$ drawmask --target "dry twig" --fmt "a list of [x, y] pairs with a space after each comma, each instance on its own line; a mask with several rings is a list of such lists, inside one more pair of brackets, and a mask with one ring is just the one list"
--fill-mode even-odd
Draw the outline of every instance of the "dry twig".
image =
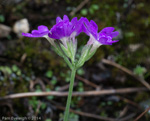
[[[58, 91], [64, 91], [70, 88], [68, 87], [70, 86], [68, 83], [67, 85], [65, 85], [59, 88]], [[74, 82], [74, 87], [77, 86], [78, 83], [76, 82]]]
[[132, 105], [133, 106], [134, 106], [139, 109], [141, 109], [141, 107], [136, 103], [131, 100], [128, 99], [124, 97], [118, 96], [118, 98], [119, 98], [125, 102]]
[[95, 88], [99, 88], [99, 86], [93, 83], [88, 80], [81, 77], [77, 75], [76, 74], [76, 78], [82, 81], [86, 84], [91, 86]]
[[140, 77], [136, 75], [130, 70], [116, 63], [106, 59], [102, 59], [102, 61], [103, 63], [108, 64], [120, 69], [121, 70], [125, 72], [131, 76], [133, 77], [140, 82], [146, 87], [150, 90], [150, 86], [145, 80]]
[[[116, 118], [118, 119], [108, 117], [104, 117], [94, 114], [84, 112], [80, 111], [75, 111], [77, 110], [70, 109], [70, 112], [72, 112], [79, 115], [83, 116], [97, 119], [105, 121], [127, 121], [135, 116], [135, 112], [134, 114], [131, 114], [125, 117], [121, 118]], [[65, 107], [61, 106], [59, 106], [61, 105], [53, 101], [50, 102], [53, 103], [57, 109], [64, 110], [65, 110]]]
[[150, 107], [148, 107], [145, 111], [140, 114], [134, 121], [138, 121], [142, 116], [150, 110]]
[[[97, 119], [107, 121], [115, 121], [115, 119], [114, 118], [104, 117], [97, 115], [89, 113], [78, 111], [71, 109], [70, 108], [70, 112], [72, 112], [79, 115], [83, 116]], [[65, 110], [65, 107], [61, 106], [55, 105], [56, 108], [61, 110]]]
[[75, 8], [72, 12], [71, 10], [70, 16], [76, 15], [74, 14], [79, 11], [81, 9], [82, 9], [83, 6], [89, 2], [89, 0], [85, 0], [81, 2], [76, 8], [76, 10]]
[[[98, 91], [91, 91], [77, 92], [73, 92], [72, 96], [95, 96], [115, 94], [123, 94], [136, 92], [143, 91], [148, 91], [148, 89], [146, 88], [140, 87], [142, 88], [131, 88], [115, 89], [102, 90]], [[21, 98], [36, 96], [49, 96], [49, 95], [62, 97], [64, 96], [68, 96], [68, 92], [61, 92], [55, 91], [51, 91], [49, 92], [33, 92], [21, 93], [8, 95], [0, 98], [0, 100], [10, 99]]]

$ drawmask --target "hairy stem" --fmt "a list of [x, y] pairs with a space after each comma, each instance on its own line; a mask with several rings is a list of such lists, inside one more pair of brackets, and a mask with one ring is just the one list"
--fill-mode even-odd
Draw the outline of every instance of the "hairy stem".
[[71, 76], [70, 81], [69, 91], [67, 101], [65, 112], [64, 119], [63, 121], [68, 121], [69, 113], [70, 106], [72, 95], [73, 88], [76, 71], [76, 68], [72, 68]]

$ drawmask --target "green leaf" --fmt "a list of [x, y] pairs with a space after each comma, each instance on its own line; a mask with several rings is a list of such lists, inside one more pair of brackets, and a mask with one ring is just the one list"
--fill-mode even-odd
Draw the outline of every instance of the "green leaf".
[[21, 70], [18, 70], [16, 74], [19, 76], [21, 76]]
[[82, 9], [81, 12], [82, 15], [86, 16], [88, 13], [87, 9]]
[[19, 71], [18, 70], [18, 67], [15, 65], [12, 66], [12, 71], [15, 72]]
[[47, 99], [52, 100], [54, 99], [54, 96], [47, 96]]
[[4, 16], [2, 15], [0, 15], [0, 22], [4, 22], [5, 20]]
[[114, 103], [112, 101], [108, 101], [107, 104], [108, 105], [112, 105]]
[[134, 71], [134, 74], [141, 76], [145, 75], [143, 74], [146, 73], [147, 69], [146, 71], [146, 68], [139, 65], [137, 65], [135, 69], [134, 67], [133, 73]]
[[44, 110], [46, 108], [46, 104], [44, 103], [41, 104], [41, 109]]
[[125, 34], [126, 37], [132, 37], [136, 35], [132, 32], [128, 32], [126, 33]]
[[53, 121], [51, 119], [47, 119], [44, 121]]
[[104, 111], [103, 110], [100, 114], [100, 116], [107, 117], [108, 116], [106, 112]]
[[77, 70], [77, 74], [80, 75], [84, 75], [85, 71], [81, 68]]
[[79, 116], [77, 114], [71, 113], [70, 113], [69, 117], [69, 121], [79, 121]]
[[51, 78], [53, 76], [53, 72], [50, 70], [46, 72], [45, 76], [49, 78]]
[[91, 7], [92, 9], [97, 10], [99, 9], [99, 6], [97, 4], [93, 4]]
[[83, 87], [79, 87], [78, 90], [79, 92], [83, 92], [84, 91]]
[[6, 66], [4, 70], [6, 73], [11, 74], [12, 72], [11, 68]]
[[57, 81], [58, 80], [53, 79], [55, 80], [51, 80], [51, 84], [54, 85], [56, 85]]
[[94, 14], [94, 9], [93, 8], [89, 8], [89, 10], [90, 14]]

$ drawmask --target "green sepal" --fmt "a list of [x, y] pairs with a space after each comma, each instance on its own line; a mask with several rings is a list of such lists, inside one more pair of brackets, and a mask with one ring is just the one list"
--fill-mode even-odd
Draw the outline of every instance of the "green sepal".
[[[65, 54], [66, 54], [65, 51], [67, 51], [67, 49], [64, 46], [60, 44], [60, 46], [57, 43], [55, 43], [57, 45], [54, 47], [52, 46], [53, 49], [59, 56], [63, 57], [63, 58], [70, 68], [70, 69], [72, 69], [72, 65], [67, 57]], [[61, 48], [60, 47], [61, 46]], [[61, 49], [61, 48], [63, 48]], [[66, 49], [66, 50], [65, 50]], [[62, 50], [63, 50], [63, 51]], [[63, 52], [64, 51], [64, 52]]]
[[55, 52], [60, 56], [63, 57], [63, 54], [58, 44], [56, 43], [54, 44], [57, 46], [54, 47], [53, 45], [52, 47]]
[[[86, 57], [85, 61], [87, 61], [96, 53], [97, 49], [93, 50], [95, 51], [89, 52], [89, 53]], [[91, 49], [90, 48], [90, 50], [91, 50]]]
[[76, 65], [77, 68], [81, 67], [85, 62], [87, 58], [87, 55], [89, 55], [91, 48], [91, 46], [87, 45], [82, 49], [80, 58]]
[[69, 51], [66, 47], [63, 46], [65, 45], [60, 44], [60, 45], [66, 56], [70, 58], [71, 57], [71, 53]]
[[98, 49], [92, 50], [92, 46], [94, 45], [86, 45], [82, 50], [80, 58], [76, 65], [77, 68], [81, 68], [79, 67], [83, 66], [83, 64], [87, 61], [94, 55], [97, 50]]
[[67, 47], [70, 54], [70, 58], [69, 56], [70, 60], [73, 56], [73, 47], [71, 46], [73, 46], [72, 42], [67, 41], [69, 42], [67, 42]]
[[70, 42], [67, 42], [68, 49], [71, 55], [70, 58], [72, 62], [73, 63], [74, 63], [76, 51], [77, 47], [77, 43], [73, 43], [73, 41], [68, 41]]

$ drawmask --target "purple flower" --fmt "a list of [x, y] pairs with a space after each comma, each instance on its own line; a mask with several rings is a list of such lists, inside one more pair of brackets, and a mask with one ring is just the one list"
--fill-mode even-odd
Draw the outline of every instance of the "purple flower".
[[103, 29], [98, 33], [98, 27], [96, 23], [92, 20], [89, 22], [87, 18], [84, 18], [84, 24], [85, 22], [84, 27], [84, 29], [83, 29], [85, 33], [89, 36], [90, 36], [90, 40], [89, 40], [88, 44], [91, 44], [99, 42], [100, 45], [113, 45], [111, 44], [117, 42], [120, 40], [115, 40], [113, 41], [112, 39], [117, 36], [118, 36], [119, 32], [117, 31], [113, 32], [114, 30], [114, 28], [112, 27], [107, 27]]
[[70, 22], [68, 17], [69, 16], [65, 15], [63, 17], [63, 19], [62, 19], [59, 17], [56, 18], [56, 23], [51, 29], [49, 34], [47, 35], [51, 38], [56, 39], [61, 39], [65, 37], [77, 36], [78, 35], [83, 31], [83, 20], [84, 20], [82, 16], [80, 20], [77, 20], [77, 17], [74, 17]]
[[98, 40], [101, 44], [106, 45], [113, 45], [111, 44], [120, 41], [118, 40], [114, 40], [112, 41], [113, 38], [119, 35], [119, 32], [118, 31], [112, 32], [116, 29], [112, 27], [107, 27], [103, 29], [98, 33]]
[[30, 37], [43, 37], [47, 35], [48, 35], [49, 31], [48, 27], [44, 26], [45, 25], [40, 25], [39, 27], [38, 25], [38, 30], [32, 30], [32, 32], [30, 33], [22, 33], [23, 36]]

